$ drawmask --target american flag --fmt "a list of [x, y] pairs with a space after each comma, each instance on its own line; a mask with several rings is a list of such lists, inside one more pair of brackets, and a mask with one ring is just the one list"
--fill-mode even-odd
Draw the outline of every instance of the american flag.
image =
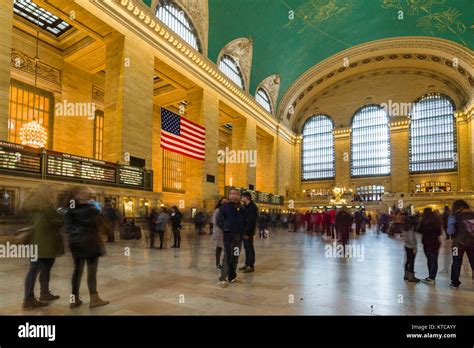
[[201, 160], [205, 160], [205, 128], [178, 115], [166, 109], [161, 108], [161, 142], [160, 146], [165, 149], [174, 152], [196, 159]]

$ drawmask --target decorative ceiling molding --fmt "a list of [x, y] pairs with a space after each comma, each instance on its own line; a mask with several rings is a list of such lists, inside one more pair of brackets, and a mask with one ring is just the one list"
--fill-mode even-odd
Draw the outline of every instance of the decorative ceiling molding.
[[[319, 85], [336, 76], [344, 75], [354, 71], [359, 67], [369, 64], [381, 63], [391, 60], [400, 60], [404, 63], [411, 61], [430, 61], [453, 69], [453, 76], [463, 87], [465, 94], [471, 96], [474, 83], [473, 72], [473, 65], [474, 57], [472, 51], [460, 45], [448, 40], [426, 37], [403, 37], [379, 40], [359, 45], [340, 52], [308, 69], [304, 74], [289, 87], [282, 99], [278, 111], [278, 118], [288, 125], [292, 114], [288, 112], [291, 108], [297, 115], [296, 108], [307, 92], [311, 91], [315, 86]], [[458, 64], [452, 64], [455, 58]]]
[[241, 70], [243, 77], [245, 86], [245, 90], [249, 91], [251, 71], [252, 65], [253, 45], [253, 41], [248, 38], [238, 38], [228, 43], [221, 51], [218, 57], [218, 65], [223, 55], [228, 55], [235, 59], [236, 62]]
[[197, 33], [202, 47], [203, 54], [207, 57], [208, 51], [208, 43], [209, 21], [208, 0], [173, 0], [177, 5], [185, 11], [188, 17], [192, 22]]
[[199, 77], [199, 81], [220, 93], [222, 97], [233, 101], [237, 107], [241, 108], [252, 117], [277, 133], [283, 139], [290, 143], [294, 142], [294, 135], [286, 125], [282, 125], [257, 102], [254, 97], [240, 88], [218, 69], [215, 63], [194, 49], [167, 27], [157, 18], [153, 15], [148, 7], [140, 2], [129, 0], [94, 2], [83, 0], [76, 0], [83, 8], [96, 7], [105, 14], [109, 16], [114, 23], [118, 23], [134, 33], [162, 54], [188, 70], [190, 74]]
[[[34, 57], [31, 57], [24, 53], [19, 50], [12, 48], [11, 57], [11, 67], [18, 72], [23, 75], [25, 75], [30, 78], [34, 78], [36, 69], [36, 61]], [[42, 80], [44, 82], [58, 86], [60, 86], [61, 82], [61, 71], [46, 64], [38, 60], [37, 73], [38, 81]]]
[[[414, 75], [426, 77], [434, 79], [445, 85], [452, 92], [447, 94], [455, 101], [458, 108], [466, 104], [469, 99], [469, 97], [458, 82], [443, 74], [430, 70], [411, 68], [385, 68], [366, 72], [343, 79], [321, 90], [317, 94], [312, 96], [307, 102], [302, 110], [299, 111], [292, 121], [293, 126], [293, 130], [302, 128], [307, 119], [315, 113], [311, 109], [311, 105], [315, 104], [319, 98], [324, 97], [332, 91], [336, 90], [342, 86], [353, 83], [376, 76], [391, 75]], [[419, 97], [430, 92], [428, 89], [425, 91], [420, 91]], [[414, 101], [418, 98], [414, 98]]]
[[266, 91], [270, 98], [271, 108], [273, 112], [273, 114], [276, 114], [276, 108], [278, 97], [280, 86], [280, 77], [278, 74], [274, 74], [269, 76], [262, 81], [257, 87], [255, 94], [256, 96], [257, 91], [261, 88], [262, 88]]

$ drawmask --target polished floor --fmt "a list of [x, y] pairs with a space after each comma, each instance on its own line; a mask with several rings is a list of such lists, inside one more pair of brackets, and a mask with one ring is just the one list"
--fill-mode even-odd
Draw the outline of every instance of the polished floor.
[[[352, 236], [351, 243], [359, 245], [359, 254], [354, 254], [349, 258], [338, 258], [326, 250], [333, 242], [313, 233], [290, 233], [279, 229], [268, 239], [256, 240], [256, 273], [239, 274], [244, 283], [230, 285], [226, 290], [216, 286], [219, 273], [214, 264], [214, 251], [209, 235], [196, 236], [190, 228], [185, 231], [181, 249], [148, 250], [144, 248], [145, 240], [134, 242], [120, 241], [112, 245], [108, 243], [107, 256], [100, 259], [98, 281], [99, 293], [103, 298], [112, 301], [110, 305], [93, 309], [88, 308], [88, 298], [85, 273], [82, 284], [83, 307], [71, 310], [68, 306], [72, 261], [69, 253], [58, 259], [52, 271], [51, 288], [54, 293], [61, 295], [61, 299], [42, 309], [25, 311], [21, 309], [23, 293], [23, 282], [28, 262], [24, 260], [8, 259], [0, 260], [0, 315], [40, 314], [45, 315], [444, 315], [474, 315], [474, 286], [471, 281], [471, 272], [465, 259], [462, 272], [462, 286], [458, 289], [450, 289], [449, 273], [445, 270], [449, 267], [449, 246], [445, 243], [439, 259], [439, 271], [436, 285], [407, 283], [403, 279], [404, 248], [401, 238], [389, 238], [386, 234], [376, 235], [372, 230], [356, 238]], [[416, 257], [417, 277], [427, 277], [426, 256], [421, 252]], [[125, 255], [129, 247], [130, 255]]]

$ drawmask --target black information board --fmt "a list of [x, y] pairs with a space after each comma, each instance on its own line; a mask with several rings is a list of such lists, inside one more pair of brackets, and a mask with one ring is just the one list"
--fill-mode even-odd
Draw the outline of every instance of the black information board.
[[137, 186], [144, 186], [144, 175], [143, 171], [139, 168], [127, 166], [123, 166], [118, 168], [119, 172], [119, 183], [124, 185]]
[[0, 169], [6, 170], [10, 170], [14, 171], [19, 172], [31, 173], [41, 175], [41, 157], [42, 155], [40, 151], [35, 149], [26, 147], [22, 145], [16, 144], [12, 144], [4, 142], [0, 142]]

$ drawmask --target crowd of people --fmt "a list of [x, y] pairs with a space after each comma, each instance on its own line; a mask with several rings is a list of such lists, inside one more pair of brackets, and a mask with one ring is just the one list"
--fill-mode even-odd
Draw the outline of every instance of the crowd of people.
[[[90, 309], [110, 303], [99, 298], [97, 287], [97, 274], [100, 257], [106, 255], [104, 235], [108, 242], [114, 242], [115, 229], [119, 227], [120, 232], [132, 237], [123, 239], [141, 239], [141, 230], [132, 219], [124, 219], [118, 227], [119, 214], [107, 203], [102, 210], [99, 203], [90, 199], [91, 193], [78, 188], [71, 191], [68, 198], [60, 208], [56, 208], [47, 187], [39, 187], [25, 202], [23, 208], [29, 223], [28, 233], [22, 243], [37, 244], [39, 254], [37, 260], [31, 260], [25, 280], [25, 290], [23, 308], [35, 308], [47, 306], [49, 302], [57, 300], [61, 297], [52, 293], [49, 288], [50, 276], [56, 258], [64, 254], [63, 231], [66, 235], [73, 262], [71, 285], [70, 308], [81, 307], [80, 287], [82, 275], [87, 264], [87, 284], [90, 296]], [[264, 212], [260, 213], [249, 192], [240, 193], [237, 189], [230, 189], [228, 197], [220, 199], [212, 214], [195, 219], [196, 234], [204, 234], [205, 221], [209, 222], [211, 238], [215, 251], [215, 265], [220, 272], [218, 284], [222, 289], [239, 282], [237, 270], [247, 273], [255, 272], [255, 231], [259, 231], [259, 238], [267, 238], [270, 230], [282, 229], [292, 233], [305, 231], [311, 233], [317, 233], [334, 240], [346, 247], [351, 233], [364, 234], [372, 223], [372, 215], [359, 208], [353, 212], [346, 208], [318, 210], [283, 214]], [[451, 278], [451, 287], [456, 288], [460, 286], [460, 272], [464, 254], [468, 257], [472, 269], [474, 269], [474, 212], [464, 200], [456, 200], [451, 207], [446, 207], [442, 213], [427, 206], [423, 212], [415, 212], [412, 206], [401, 209], [393, 209], [391, 213], [381, 212], [375, 214], [376, 233], [385, 232], [392, 236], [398, 234], [403, 237], [406, 256], [404, 279], [409, 282], [421, 282], [415, 275], [415, 260], [419, 250], [417, 233], [421, 233], [421, 242], [427, 262], [427, 276], [422, 281], [429, 284], [436, 284], [439, 253], [442, 243], [449, 243], [452, 251]], [[149, 220], [149, 248], [162, 250], [166, 231], [170, 229], [173, 235], [173, 248], [180, 248], [183, 214], [174, 206], [169, 209], [162, 207], [157, 211], [152, 209]], [[40, 297], [36, 299], [34, 289], [39, 275]], [[242, 248], [246, 252], [242, 267], [238, 268]], [[156, 235], [160, 236], [160, 247], [155, 246]]]

